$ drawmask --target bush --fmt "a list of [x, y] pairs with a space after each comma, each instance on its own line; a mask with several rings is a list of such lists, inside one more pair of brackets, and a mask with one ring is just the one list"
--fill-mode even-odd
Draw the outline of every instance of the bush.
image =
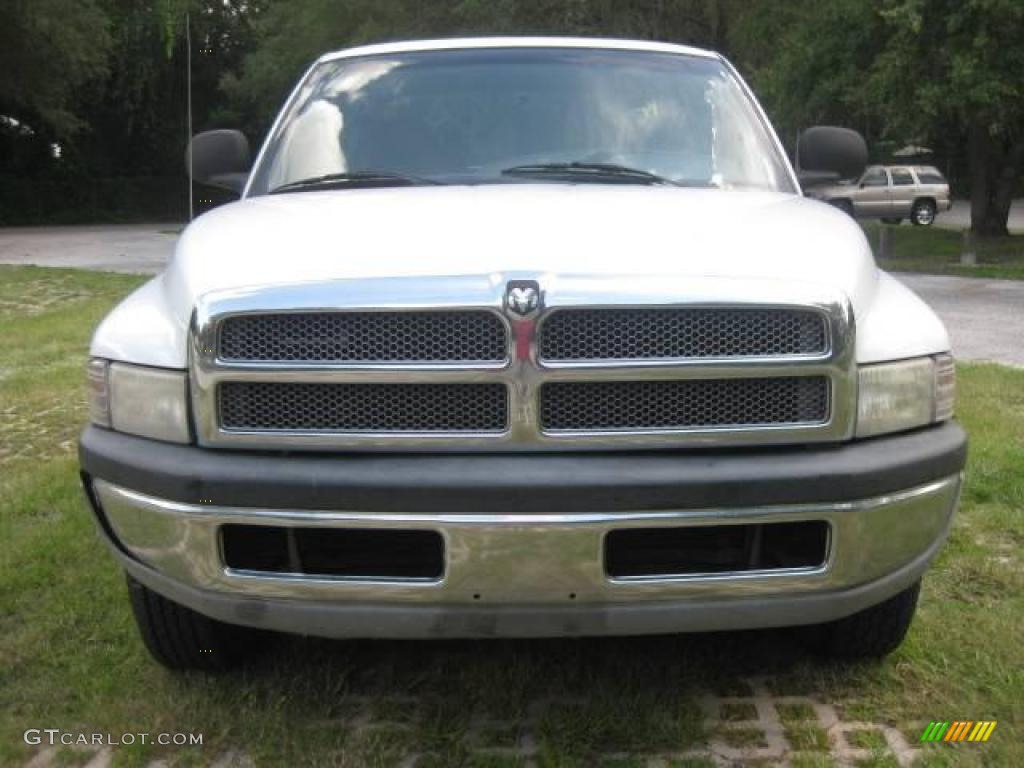
[[[0, 174], [0, 226], [54, 224], [70, 224], [145, 221], [183, 221], [188, 219], [188, 180], [182, 177], [125, 177], [92, 179], [70, 178], [28, 178]], [[197, 188], [196, 199], [202, 196]]]

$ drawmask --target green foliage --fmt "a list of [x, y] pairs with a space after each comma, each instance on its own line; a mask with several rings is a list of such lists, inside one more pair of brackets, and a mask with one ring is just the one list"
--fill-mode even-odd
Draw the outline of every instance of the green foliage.
[[108, 20], [98, 0], [5, 0], [0, 6], [0, 74], [0, 115], [11, 117], [23, 124], [58, 137], [67, 137], [83, 126], [72, 106], [78, 87], [103, 75], [107, 70], [111, 39]]
[[961, 147], [969, 138], [973, 227], [984, 234], [1005, 234], [1009, 202], [1024, 159], [1024, 5], [1016, 0], [794, 0], [783, 7], [768, 0], [755, 0], [741, 19], [737, 35], [754, 66], [756, 84], [784, 136], [792, 136], [801, 128], [822, 121], [849, 125], [860, 129], [870, 140], [891, 139]]
[[[572, 35], [660, 39], [710, 47], [728, 54], [750, 78], [787, 144], [801, 127], [825, 121], [860, 129], [874, 146], [924, 142], [948, 156], [962, 156], [968, 146], [975, 226], [981, 233], [1005, 234], [1006, 213], [1024, 166], [1024, 10], [1022, 0], [646, 0], [287, 0], [6, 0], [0, 4], [0, 115], [15, 120], [0, 120], [0, 174], [53, 177], [83, 184], [96, 176], [177, 176], [187, 138], [185, 17], [190, 18], [194, 130], [240, 126], [256, 144], [293, 84], [314, 59], [324, 52], [358, 44], [400, 39], [484, 35]], [[60, 142], [62, 158], [52, 157], [52, 143]]]
[[[33, 200], [21, 194], [35, 184], [48, 191], [68, 189], [89, 193], [68, 195], [64, 207], [57, 203], [52, 220], [79, 220], [98, 211], [118, 211], [117, 216], [152, 216], [154, 211], [187, 210], [187, 189], [181, 160], [188, 139], [186, 14], [190, 20], [192, 95], [195, 130], [233, 124], [238, 116], [226, 109], [219, 83], [224, 72], [238, 67], [243, 53], [252, 47], [251, 24], [262, 8], [261, 0], [90, 0], [81, 4], [44, 0], [0, 5], [0, 63], [0, 114], [18, 122], [0, 120], [0, 223], [38, 223], [41, 209], [52, 203], [52, 195]], [[96, 190], [96, 179], [108, 179], [107, 188], [116, 188], [127, 177], [168, 178], [167, 188], [143, 199], [120, 199], [111, 207]], [[22, 27], [54, 35], [51, 48], [33, 43]], [[92, 42], [86, 63], [77, 64], [87, 40]], [[60, 143], [60, 158], [54, 157], [51, 146]], [[6, 45], [10, 36], [18, 45]]]
[[910, 103], [895, 116], [908, 126], [922, 132], [939, 120], [952, 118], [964, 123], [981, 114], [995, 133], [1020, 127], [1024, 112], [1024, 3], [1014, 0], [891, 0], [883, 14], [890, 42], [874, 67], [871, 85], [879, 96], [907, 98]]
[[783, 135], [792, 136], [800, 128], [819, 123], [855, 123], [864, 132], [866, 119], [871, 112], [864, 86], [864, 72], [869, 69], [877, 53], [877, 41], [881, 19], [871, 5], [860, 0], [827, 0], [820, 2], [797, 0], [783, 4], [757, 0], [742, 18], [736, 32], [737, 44], [750, 66], [759, 95], [767, 105]]
[[450, 3], [426, 3], [419, 0], [394, 0], [385, 3], [372, 0], [297, 0], [270, 5], [255, 27], [256, 45], [238, 73], [228, 72], [221, 83], [232, 102], [248, 116], [251, 125], [263, 128], [297, 79], [319, 54], [358, 44], [406, 39], [490, 35], [572, 35], [641, 38], [691, 43], [721, 49], [727, 45], [729, 21], [745, 4], [737, 0], [664, 0], [654, 3], [643, 0], [462, 0]]
[[222, 73], [239, 63], [242, 50], [249, 45], [246, 35], [251, 18], [241, 10], [254, 14], [254, 5], [240, 0], [157, 0], [141, 3], [136, 0], [106, 0], [116, 42], [110, 57], [110, 76], [93, 83], [80, 101], [92, 131], [79, 139], [69, 149], [66, 165], [79, 165], [81, 175], [122, 175], [126, 173], [169, 176], [183, 174], [182, 156], [190, 133], [187, 123], [188, 69], [185, 22], [187, 10], [191, 26], [192, 94], [195, 132], [211, 126], [211, 116], [224, 99], [217, 88]]

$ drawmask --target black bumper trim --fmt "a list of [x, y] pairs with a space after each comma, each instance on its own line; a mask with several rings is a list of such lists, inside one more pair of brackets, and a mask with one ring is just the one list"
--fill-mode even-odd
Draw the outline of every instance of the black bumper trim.
[[226, 452], [159, 442], [88, 426], [82, 435], [78, 452], [85, 473], [139, 492], [174, 501], [251, 507], [396, 512], [588, 512], [757, 506], [855, 500], [910, 488], [962, 471], [966, 458], [966, 434], [956, 423], [946, 424], [913, 432], [838, 445], [703, 451], [515, 454], [337, 454]]

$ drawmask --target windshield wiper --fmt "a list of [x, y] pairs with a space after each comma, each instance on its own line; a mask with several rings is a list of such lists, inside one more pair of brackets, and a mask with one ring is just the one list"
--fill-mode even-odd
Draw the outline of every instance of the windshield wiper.
[[441, 185], [442, 182], [412, 175], [394, 172], [365, 170], [358, 171], [333, 173], [294, 181], [276, 187], [270, 190], [270, 194], [309, 190], [348, 187], [397, 186]]
[[576, 179], [589, 179], [597, 182], [611, 180], [618, 183], [661, 184], [681, 186], [675, 181], [644, 170], [616, 164], [591, 162], [560, 162], [556, 163], [528, 164], [515, 166], [501, 170], [502, 175], [517, 176], [549, 176]]

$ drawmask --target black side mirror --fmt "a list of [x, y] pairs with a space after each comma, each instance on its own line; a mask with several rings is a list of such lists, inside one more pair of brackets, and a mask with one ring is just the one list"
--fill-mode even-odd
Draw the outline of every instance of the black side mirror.
[[247, 181], [252, 161], [248, 140], [241, 132], [234, 130], [212, 130], [195, 135], [189, 143], [185, 156], [185, 163], [190, 177], [193, 181], [241, 194]]
[[798, 178], [804, 186], [860, 177], [867, 165], [868, 153], [866, 142], [858, 132], [846, 128], [831, 126], [814, 126], [802, 132], [797, 142], [796, 161]]

